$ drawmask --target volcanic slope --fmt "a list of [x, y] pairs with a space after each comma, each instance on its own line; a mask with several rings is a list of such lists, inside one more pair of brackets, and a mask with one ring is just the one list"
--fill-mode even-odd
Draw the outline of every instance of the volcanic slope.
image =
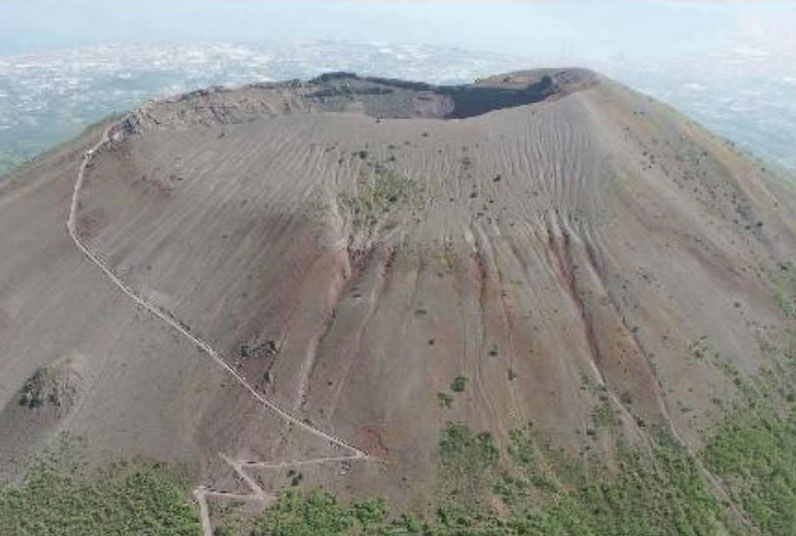
[[[203, 91], [146, 105], [109, 128], [109, 142], [100, 145], [86, 164], [73, 215], [77, 239], [137, 295], [214, 349], [249, 385], [290, 415], [367, 453], [374, 463], [349, 464], [343, 476], [318, 470], [317, 481], [346, 494], [384, 494], [406, 508], [423, 510], [437, 484], [437, 439], [448, 421], [463, 421], [506, 446], [511, 431], [530, 422], [569, 454], [614, 464], [618, 447], [612, 431], [592, 429], [595, 409], [607, 405], [628, 444], [645, 447], [652, 429], [663, 431], [692, 452], [702, 447], [707, 429], [722, 416], [715, 400], [739, 396], [738, 382], [724, 372], [727, 364], [745, 379], [769, 364], [765, 344], [777, 344], [794, 322], [777, 293], [796, 269], [796, 195], [793, 183], [663, 105], [586, 70], [566, 69], [511, 72], [465, 86], [447, 87], [334, 73], [313, 80]], [[199, 347], [125, 296], [75, 246], [64, 228], [82, 153], [100, 137], [98, 129], [38, 161], [0, 191], [0, 228], [4, 251], [0, 263], [0, 351], [3, 448], [7, 473], [56, 430], [86, 434], [98, 450], [196, 462], [198, 483], [235, 486], [217, 452], [238, 460], [269, 461], [338, 456], [342, 449], [268, 411]], [[51, 415], [25, 413], [17, 400], [37, 371], [49, 367], [65, 371], [71, 402]], [[707, 345], [725, 364], [693, 357]]]

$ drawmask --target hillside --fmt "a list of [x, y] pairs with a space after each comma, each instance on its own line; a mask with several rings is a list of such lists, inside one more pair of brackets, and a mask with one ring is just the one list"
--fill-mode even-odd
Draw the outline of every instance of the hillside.
[[[256, 510], [292, 479], [301, 490], [321, 487], [342, 498], [385, 497], [395, 510], [429, 515], [440, 493], [497, 514], [512, 510], [515, 496], [470, 481], [524, 474], [529, 459], [510, 455], [498, 465], [489, 452], [514, 453], [533, 442], [544, 455], [530, 465], [547, 477], [571, 463], [598, 470], [585, 480], [623, 476], [629, 452], [656, 456], [663, 447], [694, 464], [692, 477], [711, 500], [712, 532], [723, 535], [737, 528], [771, 534], [721, 465], [715, 441], [730, 418], [748, 417], [749, 407], [768, 407], [765, 420], [788, 423], [796, 382], [796, 185], [671, 109], [582, 68], [500, 74], [467, 86], [443, 87], [335, 72], [310, 80], [202, 91], [146, 105], [117, 122], [104, 124], [41, 158], [0, 189], [0, 453], [0, 477], [18, 481], [31, 457], [63, 431], [86, 438], [90, 461], [140, 456], [186, 466], [207, 527], [225, 517], [220, 507], [237, 498]], [[546, 504], [539, 489], [522, 499], [529, 504]], [[467, 449], [488, 445], [485, 463]], [[570, 489], [566, 478], [559, 474], [557, 487]]]

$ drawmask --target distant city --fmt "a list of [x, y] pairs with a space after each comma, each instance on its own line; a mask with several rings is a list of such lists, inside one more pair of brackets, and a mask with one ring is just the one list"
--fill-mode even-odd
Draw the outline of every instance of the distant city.
[[[33, 156], [79, 133], [86, 126], [112, 113], [131, 109], [150, 99], [169, 96], [212, 85], [238, 86], [254, 82], [313, 77], [323, 72], [338, 70], [440, 83], [463, 83], [488, 74], [526, 68], [580, 64], [576, 59], [520, 57], [461, 49], [398, 44], [329, 42], [321, 41], [289, 45], [209, 43], [170, 45], [106, 45], [0, 58], [0, 175], [4, 175]], [[742, 47], [722, 54], [683, 60], [609, 58], [584, 64], [670, 105], [766, 161], [796, 170], [796, 65], [778, 60], [766, 51]]]

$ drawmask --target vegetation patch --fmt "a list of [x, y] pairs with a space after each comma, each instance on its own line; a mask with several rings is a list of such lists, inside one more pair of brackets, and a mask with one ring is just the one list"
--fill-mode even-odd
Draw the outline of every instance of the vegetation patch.
[[[618, 473], [613, 475], [603, 468], [572, 460], [529, 426], [512, 431], [508, 451], [501, 453], [487, 432], [475, 433], [464, 423], [449, 423], [443, 430], [439, 445], [440, 491], [436, 505], [427, 519], [411, 515], [392, 516], [383, 500], [372, 499], [347, 505], [339, 503], [332, 495], [321, 491], [301, 492], [294, 489], [283, 493], [275, 504], [258, 517], [253, 528], [244, 533], [222, 532], [239, 536], [381, 535], [454, 536], [644, 536], [717, 535], [732, 532], [721, 523], [721, 506], [706, 487], [693, 460], [678, 447], [662, 438], [654, 453], [627, 450], [622, 454]], [[499, 513], [485, 500], [491, 493], [497, 495], [505, 506]]]
[[437, 399], [441, 407], [450, 408], [454, 400], [453, 396], [445, 392], [437, 392]]
[[715, 353], [711, 347], [706, 337], [703, 336], [691, 343], [688, 348], [688, 355], [696, 360], [701, 361], [708, 359], [715, 356]]
[[315, 491], [303, 496], [295, 491], [288, 491], [282, 495], [278, 501], [262, 515], [255, 525], [253, 533], [274, 536], [289, 536], [323, 534], [331, 536], [350, 533], [356, 523], [352, 511], [341, 506], [334, 497], [328, 494]]
[[18, 403], [23, 406], [32, 409], [47, 405], [68, 408], [75, 402], [82, 379], [79, 372], [76, 359], [70, 357], [39, 368], [24, 384], [19, 394]]
[[464, 376], [460, 376], [455, 377], [451, 384], [450, 388], [453, 392], [460, 393], [465, 391], [467, 384], [468, 379]]
[[[341, 503], [331, 494], [317, 490], [302, 493], [294, 488], [279, 495], [277, 501], [250, 523], [241, 523], [239, 519], [233, 516], [215, 529], [215, 535], [222, 536], [319, 536], [413, 534], [413, 532], [401, 531], [404, 519], [388, 520], [388, 511], [386, 503], [380, 499], [368, 499], [346, 505]], [[412, 518], [406, 518], [409, 523], [418, 523]]]
[[33, 463], [24, 481], [18, 485], [11, 485], [0, 491], [0, 534], [19, 536], [124, 536], [132, 534], [174, 536], [199, 536], [201, 532], [199, 521], [181, 479], [157, 463], [140, 461], [112, 463], [96, 471], [89, 471], [80, 456], [79, 449], [73, 441], [62, 438], [58, 447]]
[[618, 416], [608, 400], [606, 400], [599, 403], [599, 405], [592, 411], [592, 422], [596, 428], [605, 428], [611, 430], [618, 430], [620, 423]]
[[[661, 432], [654, 434], [652, 450], [620, 449], [615, 470], [570, 457], [530, 424], [512, 431], [505, 452], [497, 447], [488, 432], [476, 433], [463, 423], [448, 423], [442, 432], [439, 447], [440, 486], [436, 504], [428, 518], [411, 515], [392, 515], [383, 500], [372, 499], [347, 505], [339, 503], [332, 495], [319, 491], [303, 492], [293, 489], [286, 492], [244, 532], [222, 532], [237, 536], [381, 535], [464, 536], [649, 536], [757, 535], [792, 536], [796, 520], [796, 409], [785, 418], [773, 413], [750, 412], [742, 418], [734, 417], [718, 429], [701, 455], [707, 467], [729, 484], [733, 501], [739, 505], [755, 526], [740, 528], [727, 518], [723, 506], [709, 488], [693, 458]], [[495, 508], [492, 496], [503, 506]]]
[[341, 195], [341, 204], [352, 214], [354, 229], [368, 231], [375, 229], [383, 218], [402, 204], [411, 200], [414, 189], [414, 183], [410, 179], [392, 171], [380, 168], [371, 181], [361, 180], [356, 195]]
[[774, 299], [776, 305], [786, 317], [796, 320], [796, 266], [792, 263], [784, 263], [780, 265], [781, 274], [775, 278]]
[[448, 423], [443, 431], [439, 446], [439, 464], [443, 498], [447, 501], [451, 500], [470, 508], [480, 505], [486, 496], [492, 479], [497, 475], [500, 454], [488, 432], [473, 433], [467, 425], [462, 423]]
[[[442, 430], [438, 448], [438, 494], [426, 517], [390, 513], [389, 505], [377, 497], [344, 504], [328, 493], [289, 486], [270, 507], [254, 517], [240, 509], [218, 511], [221, 523], [215, 531], [220, 536], [401, 535], [436, 536], [693, 536], [712, 535], [793, 536], [796, 525], [796, 408], [783, 397], [761, 395], [770, 380], [764, 373], [739, 391], [740, 401], [709, 437], [699, 459], [721, 482], [749, 524], [741, 528], [705, 480], [696, 460], [659, 428], [650, 427], [650, 449], [635, 449], [618, 444], [612, 466], [571, 456], [531, 424], [512, 430], [504, 448], [499, 447], [488, 432], [473, 431], [466, 423], [449, 422]], [[92, 472], [66, 447], [34, 464], [25, 482], [0, 491], [0, 533], [18, 535], [199, 534], [199, 522], [180, 479], [156, 464], [143, 462], [113, 464]], [[609, 427], [619, 434], [621, 429], [609, 399], [601, 399], [591, 415], [594, 428]], [[727, 364], [725, 372], [735, 378], [735, 368]], [[712, 361], [718, 359], [712, 352], [706, 357]]]
[[712, 433], [700, 455], [707, 469], [721, 479], [733, 502], [754, 527], [755, 533], [776, 536], [793, 536], [796, 532], [796, 405], [796, 333], [789, 332], [784, 339], [774, 343], [761, 340], [761, 351], [769, 362], [759, 368], [757, 376], [750, 378], [743, 376], [734, 364], [715, 353], [712, 361], [738, 388], [738, 397], [731, 405], [722, 422]]
[[772, 409], [759, 405], [753, 410], [748, 410], [728, 417], [727, 421], [708, 442], [702, 454], [706, 466], [726, 483], [733, 501], [741, 507], [749, 519], [758, 527], [761, 534], [773, 536], [793, 536], [796, 532], [796, 409], [792, 409], [786, 416], [780, 416]]

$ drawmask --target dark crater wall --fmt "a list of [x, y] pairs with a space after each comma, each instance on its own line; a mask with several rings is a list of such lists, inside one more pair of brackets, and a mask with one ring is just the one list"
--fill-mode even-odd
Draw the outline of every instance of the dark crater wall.
[[425, 83], [378, 77], [361, 77], [349, 72], [337, 72], [327, 73], [307, 82], [305, 97], [318, 102], [325, 108], [332, 110], [347, 110], [355, 101], [361, 104], [367, 114], [379, 117], [389, 117], [404, 118], [422, 116], [450, 119], [460, 119], [477, 116], [496, 110], [535, 103], [557, 96], [561, 96], [596, 82], [596, 74], [584, 69], [541, 69], [530, 71], [519, 71], [465, 85], [437, 86]]
[[463, 86], [440, 87], [435, 92], [449, 96], [453, 99], [454, 105], [453, 110], [447, 114], [445, 118], [465, 118], [481, 115], [496, 110], [530, 104], [544, 100], [557, 92], [559, 88], [554, 84], [550, 76], [544, 75], [540, 81], [521, 89], [495, 87]]

